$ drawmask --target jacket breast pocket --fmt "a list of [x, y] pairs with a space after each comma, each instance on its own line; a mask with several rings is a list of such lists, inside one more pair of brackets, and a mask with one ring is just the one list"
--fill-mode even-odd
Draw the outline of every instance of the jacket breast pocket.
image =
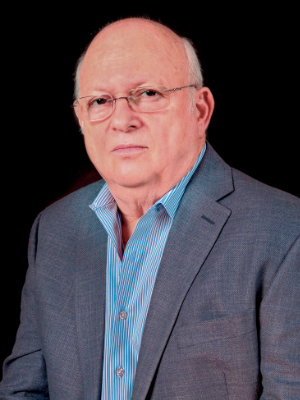
[[255, 311], [251, 310], [240, 314], [202, 321], [178, 328], [177, 333], [177, 344], [179, 348], [183, 348], [200, 345], [204, 343], [219, 341], [227, 342], [236, 337], [240, 337], [256, 331], [256, 322]]
[[195, 323], [188, 326], [182, 326], [177, 330], [176, 341], [180, 359], [195, 363], [196, 362], [203, 366], [210, 366], [216, 371], [222, 372], [226, 379], [226, 384], [230, 392], [239, 394], [238, 398], [245, 399], [240, 393], [252, 393], [255, 389], [259, 374], [259, 355], [255, 311], [251, 310], [241, 314], [223, 317]]

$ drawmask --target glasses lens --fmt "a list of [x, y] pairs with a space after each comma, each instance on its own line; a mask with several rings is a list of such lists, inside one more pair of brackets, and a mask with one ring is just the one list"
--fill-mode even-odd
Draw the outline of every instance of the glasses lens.
[[130, 98], [132, 99], [134, 107], [137, 111], [146, 112], [154, 112], [163, 109], [168, 106], [169, 102], [169, 97], [160, 90], [152, 88], [138, 88], [131, 94]]
[[100, 94], [96, 96], [95, 96], [85, 99], [86, 101], [86, 107], [88, 118], [91, 121], [95, 121], [102, 120], [106, 118], [110, 115], [112, 111], [113, 105], [112, 97], [108, 94]]

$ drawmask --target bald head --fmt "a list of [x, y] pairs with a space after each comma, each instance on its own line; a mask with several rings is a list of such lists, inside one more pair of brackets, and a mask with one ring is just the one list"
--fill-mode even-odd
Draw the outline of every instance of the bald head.
[[89, 47], [93, 48], [98, 46], [100, 42], [107, 40], [113, 45], [116, 41], [118, 44], [120, 36], [128, 43], [133, 39], [138, 43], [141, 41], [149, 47], [155, 46], [156, 40], [160, 41], [163, 46], [166, 44], [171, 47], [169, 51], [182, 51], [182, 45], [180, 37], [170, 29], [164, 25], [152, 20], [141, 18], [128, 18], [119, 20], [108, 25], [101, 29], [91, 42]]
[[137, 18], [131, 18], [118, 21], [107, 26], [98, 33], [90, 44], [82, 59], [77, 75], [80, 97], [76, 103], [75, 111], [84, 136], [87, 153], [102, 177], [105, 179], [111, 191], [117, 193], [144, 197], [151, 195], [155, 201], [177, 183], [193, 166], [205, 142], [205, 133], [213, 108], [213, 97], [208, 88], [202, 87], [201, 73], [197, 80], [197, 73], [191, 73], [196, 62], [191, 62], [195, 54], [183, 39], [167, 27], [153, 21]]
[[200, 64], [194, 48], [188, 39], [179, 37], [177, 34], [167, 27], [157, 22], [151, 20], [140, 18], [127, 18], [115, 22], [108, 25], [99, 31], [78, 61], [75, 78], [75, 98], [79, 97], [79, 93], [83, 96], [81, 80], [81, 76], [86, 74], [87, 69], [96, 69], [100, 59], [103, 65], [108, 64], [111, 66], [112, 61], [116, 63], [116, 67], [121, 64], [123, 64], [132, 57], [134, 57], [137, 69], [141, 67], [145, 58], [152, 59], [157, 68], [161, 62], [164, 64], [168, 63], [168, 67], [175, 80], [180, 76], [184, 76], [185, 80], [197, 84], [200, 88], [203, 84], [203, 81]]

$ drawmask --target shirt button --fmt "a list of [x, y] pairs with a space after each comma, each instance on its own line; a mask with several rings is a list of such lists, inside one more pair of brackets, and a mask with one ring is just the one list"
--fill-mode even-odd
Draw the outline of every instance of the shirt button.
[[126, 320], [128, 316], [128, 313], [125, 311], [120, 311], [119, 314], [119, 318], [123, 320]]
[[125, 370], [122, 368], [117, 368], [115, 372], [118, 377], [123, 377], [125, 373]]

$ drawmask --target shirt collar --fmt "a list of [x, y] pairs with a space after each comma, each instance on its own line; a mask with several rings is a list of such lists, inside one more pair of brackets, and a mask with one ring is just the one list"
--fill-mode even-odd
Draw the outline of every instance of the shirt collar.
[[[184, 193], [186, 187], [189, 182], [195, 171], [199, 165], [205, 153], [206, 149], [206, 144], [205, 144], [194, 165], [190, 171], [168, 192], [152, 206], [157, 208], [163, 206], [169, 215], [173, 220], [181, 199]], [[104, 185], [90, 207], [94, 211], [101, 208], [109, 208], [114, 214], [117, 210], [116, 202], [111, 193], [107, 184], [105, 183]]]
[[102, 208], [111, 208], [109, 209], [115, 208], [116, 204], [115, 200], [110, 191], [106, 182], [101, 189], [99, 193], [93, 202], [90, 206], [91, 209], [95, 211], [96, 210]]

